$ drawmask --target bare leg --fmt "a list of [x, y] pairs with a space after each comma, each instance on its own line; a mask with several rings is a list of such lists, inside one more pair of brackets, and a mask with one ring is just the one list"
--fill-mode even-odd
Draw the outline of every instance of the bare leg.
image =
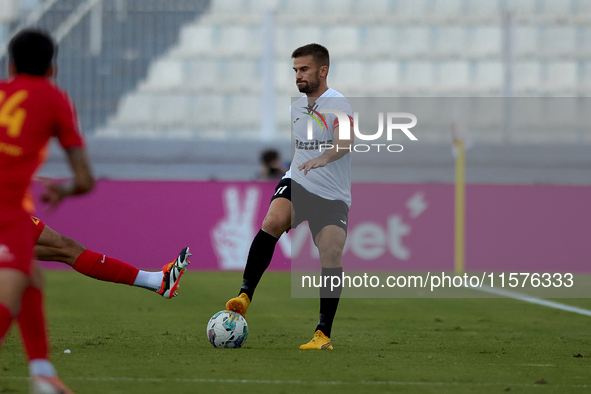
[[86, 249], [83, 245], [71, 238], [65, 236], [57, 232], [46, 225], [43, 230], [34, 248], [34, 252], [37, 259], [43, 261], [56, 261], [61, 262], [73, 267], [78, 258]]

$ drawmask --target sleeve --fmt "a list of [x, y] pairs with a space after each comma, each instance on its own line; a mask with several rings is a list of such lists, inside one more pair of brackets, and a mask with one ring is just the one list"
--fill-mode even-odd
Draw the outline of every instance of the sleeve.
[[[353, 113], [352, 108], [349, 101], [347, 99], [343, 98], [338, 100], [334, 103], [335, 109], [339, 110], [347, 114], [350, 120], [350, 125], [352, 128], [354, 124], [353, 121]], [[334, 116], [333, 126], [333, 130], [339, 126], [338, 116]]]
[[57, 137], [62, 147], [66, 150], [75, 147], [85, 147], [85, 142], [80, 130], [79, 123], [75, 107], [72, 101], [66, 93], [59, 92], [56, 102], [56, 109], [55, 114], [57, 118], [54, 132], [54, 136]]

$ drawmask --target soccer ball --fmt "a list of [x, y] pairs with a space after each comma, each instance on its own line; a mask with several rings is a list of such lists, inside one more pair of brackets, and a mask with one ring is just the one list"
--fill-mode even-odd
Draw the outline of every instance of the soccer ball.
[[207, 325], [207, 335], [210, 342], [215, 348], [237, 348], [241, 347], [247, 338], [248, 334], [248, 326], [246, 321], [243, 316], [235, 312], [225, 310], [216, 313], [209, 321]]

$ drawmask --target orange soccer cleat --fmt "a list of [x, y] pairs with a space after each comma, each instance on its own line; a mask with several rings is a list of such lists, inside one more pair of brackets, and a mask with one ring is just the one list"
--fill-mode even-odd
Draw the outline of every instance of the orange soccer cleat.
[[238, 297], [230, 299], [226, 304], [226, 309], [230, 311], [236, 312], [245, 317], [248, 308], [251, 301], [246, 293], [241, 293]]
[[163, 266], [163, 277], [161, 287], [157, 292], [165, 298], [169, 299], [177, 295], [176, 291], [179, 287], [180, 280], [186, 269], [186, 266], [191, 263], [187, 260], [191, 256], [188, 246], [181, 251], [176, 259], [170, 263]]

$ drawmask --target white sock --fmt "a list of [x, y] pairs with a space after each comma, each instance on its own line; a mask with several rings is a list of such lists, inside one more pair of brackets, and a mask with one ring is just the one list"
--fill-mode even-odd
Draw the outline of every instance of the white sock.
[[48, 377], [58, 376], [55, 369], [50, 361], [46, 359], [34, 359], [29, 362], [29, 371], [30, 375], [40, 375]]
[[140, 270], [135, 280], [133, 285], [139, 287], [145, 288], [154, 291], [156, 291], [160, 289], [162, 283], [163, 275], [162, 271], [152, 272]]

